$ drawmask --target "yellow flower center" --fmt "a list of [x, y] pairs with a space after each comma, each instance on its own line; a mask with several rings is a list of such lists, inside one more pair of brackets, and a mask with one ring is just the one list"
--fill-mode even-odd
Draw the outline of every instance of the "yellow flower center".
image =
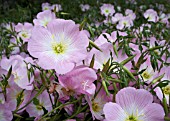
[[130, 116], [125, 120], [128, 121], [138, 121], [137, 117], [136, 117], [132, 115]]
[[151, 76], [148, 72], [144, 71], [142, 74], [142, 77], [145, 79], [149, 79]]
[[41, 105], [36, 105], [36, 109], [38, 110], [42, 110], [43, 108], [44, 107], [40, 104]]
[[55, 53], [58, 54], [63, 54], [65, 51], [65, 47], [62, 43], [58, 43], [52, 46], [52, 47]]
[[99, 112], [101, 109], [98, 103], [94, 102], [92, 102], [92, 108], [94, 112]]
[[170, 93], [170, 85], [166, 85], [168, 86], [162, 88], [164, 93], [165, 94], [169, 95]]
[[107, 13], [109, 13], [109, 10], [107, 9], [104, 11]]

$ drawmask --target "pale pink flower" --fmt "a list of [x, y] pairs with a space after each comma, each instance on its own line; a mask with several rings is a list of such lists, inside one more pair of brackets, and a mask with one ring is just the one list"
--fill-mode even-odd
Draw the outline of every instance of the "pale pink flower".
[[[42, 94], [37, 97], [38, 104], [36, 104], [32, 102], [26, 107], [26, 111], [28, 112], [30, 117], [35, 117], [42, 116], [44, 113], [43, 106], [48, 112], [52, 110], [52, 105], [50, 100], [49, 95], [47, 91], [44, 91]], [[33, 93], [32, 95], [32, 99], [34, 97], [36, 93]]]
[[114, 6], [110, 4], [104, 4], [100, 7], [101, 13], [101, 14], [107, 16], [105, 17], [110, 16], [111, 16], [115, 13]]
[[136, 16], [136, 15], [132, 10], [128, 9], [127, 8], [125, 12], [126, 16], [130, 17], [130, 19], [135, 20]]
[[[33, 78], [34, 78], [33, 75], [29, 81], [27, 73], [27, 68], [25, 63], [24, 61], [25, 59], [19, 55], [15, 55], [11, 56], [8, 60], [6, 57], [3, 57], [0, 63], [2, 68], [7, 71], [9, 71], [9, 70], [12, 65], [12, 75], [14, 79], [13, 80], [17, 85], [23, 89], [30, 90], [34, 89], [33, 88], [33, 84], [32, 86]], [[10, 81], [9, 84], [11, 83]]]
[[[112, 39], [111, 36], [108, 33], [103, 33], [95, 40], [95, 43], [97, 46], [100, 46], [106, 43], [108, 43], [108, 40], [110, 41], [112, 41]], [[107, 40], [107, 39], [109, 39]]]
[[[161, 89], [160, 87], [156, 87], [154, 91], [156, 92], [156, 94], [161, 101], [162, 101], [163, 97], [163, 95], [164, 95], [167, 101], [168, 106], [169, 105], [169, 101], [170, 97], [169, 98], [170, 92], [170, 83], [167, 84], [169, 85], [167, 85]], [[160, 74], [160, 75], [164, 74], [164, 76], [161, 80], [161, 81], [166, 80], [170, 80], [170, 73], [169, 69], [170, 71], [170, 66], [166, 67], [168, 66], [165, 66], [161, 69]]]
[[93, 68], [97, 70], [97, 69], [101, 69], [102, 70], [104, 66], [111, 57], [110, 55], [111, 51], [113, 54], [113, 48], [112, 44], [107, 42], [108, 43], [105, 43], [100, 46], [99, 46], [102, 51], [102, 52], [98, 50], [93, 48], [90, 52], [89, 56], [88, 57], [85, 62], [88, 66], [89, 65], [93, 56], [94, 55], [95, 55], [95, 59]]
[[15, 27], [15, 31], [18, 32], [18, 37], [20, 37], [24, 42], [28, 42], [31, 36], [33, 25], [30, 23], [25, 22], [24, 24], [18, 23]]
[[90, 107], [90, 110], [92, 114], [93, 120], [96, 118], [96, 119], [101, 120], [105, 118], [102, 116], [103, 114], [103, 108], [106, 103], [111, 101], [112, 99], [112, 95], [107, 96], [106, 93], [103, 88], [102, 88], [95, 98], [94, 99], [94, 95], [90, 96], [87, 96], [85, 97]]
[[118, 23], [116, 27], [117, 29], [122, 30], [122, 29], [128, 27], [126, 28], [131, 28], [129, 27], [133, 26], [133, 22], [131, 18], [127, 16], [125, 17], [123, 17]]
[[90, 6], [87, 4], [81, 4], [80, 7], [82, 11], [86, 11], [90, 9]]
[[160, 87], [157, 87], [153, 90], [157, 93], [156, 94], [161, 101], [163, 101], [163, 96], [165, 96], [166, 101], [169, 106], [169, 104], [170, 96], [169, 98], [170, 92], [170, 82], [169, 84], [161, 89]]
[[142, 72], [139, 77], [140, 79], [147, 83], [151, 83], [157, 76], [158, 78], [158, 72], [153, 70], [149, 57], [148, 58], [140, 67], [139, 72], [142, 71]]
[[138, 121], [138, 120], [147, 121], [164, 121], [164, 116], [165, 114], [163, 109], [161, 105], [155, 103], [151, 103], [153, 102], [153, 96], [147, 91], [143, 89], [136, 89], [132, 87], [126, 87], [128, 88], [121, 89], [116, 95], [116, 103], [114, 103], [110, 102], [105, 104], [103, 110], [107, 121], [129, 121], [133, 120]]
[[111, 19], [113, 24], [117, 23], [117, 22], [123, 18], [123, 14], [119, 13], [116, 13], [114, 16], [113, 15]]
[[9, 111], [8, 107], [7, 109], [5, 105], [0, 104], [0, 121], [12, 121], [13, 117], [13, 115], [11, 111], [10, 109]]
[[95, 93], [95, 89], [96, 89], [95, 85], [93, 83], [97, 78], [97, 76], [94, 70], [90, 68], [86, 67], [85, 67], [80, 66], [75, 68], [70, 72], [66, 73], [65, 75], [61, 75], [58, 77], [59, 81], [60, 84], [65, 88], [67, 92], [73, 94], [71, 93], [75, 94], [74, 93], [90, 94], [90, 95]]
[[3, 23], [0, 25], [9, 31], [13, 31], [15, 26], [15, 24], [13, 23]]
[[[25, 106], [25, 105], [29, 100], [31, 95], [31, 91], [29, 90], [23, 90], [23, 89], [19, 87], [14, 83], [15, 84], [11, 85], [11, 87], [7, 89], [7, 101], [11, 106], [9, 107], [11, 110], [18, 109], [24, 106]], [[19, 97], [20, 95], [20, 101], [22, 102], [18, 102], [18, 100], [17, 100]], [[24, 107], [24, 109], [19, 112], [21, 112], [25, 109]]]
[[51, 6], [51, 10], [55, 10], [55, 12], [58, 12], [62, 10], [62, 8], [60, 4], [55, 4]]
[[51, 8], [51, 5], [50, 4], [46, 2], [47, 3], [42, 3], [42, 9], [43, 11], [48, 10], [52, 9]]
[[158, 21], [158, 17], [157, 12], [152, 9], [148, 9], [144, 14], [144, 16], [148, 21], [153, 22], [157, 22]]
[[[112, 41], [110, 42], [115, 42], [117, 39], [117, 37], [118, 35], [124, 37], [125, 36], [129, 35], [125, 32], [118, 31], [114, 31], [111, 33]], [[117, 35], [117, 33], [119, 34]]]
[[45, 69], [55, 69], [58, 74], [63, 74], [68, 72], [72, 70], [75, 66], [75, 64], [80, 62], [85, 59], [87, 55], [86, 56], [87, 51], [86, 48], [89, 44], [89, 40], [87, 36], [84, 31], [79, 31], [79, 26], [74, 23], [73, 21], [69, 20], [59, 19], [58, 19], [51, 21], [47, 26], [47, 28], [36, 26], [33, 29], [33, 33], [31, 39], [28, 43], [28, 50], [31, 55], [36, 58], [38, 58], [38, 65]]
[[56, 19], [55, 13], [51, 12], [50, 10], [46, 10], [46, 11], [41, 12], [37, 14], [37, 19], [34, 19], [33, 21], [35, 26], [36, 25], [37, 27], [37, 25], [40, 26], [46, 27], [48, 23], [55, 19]]

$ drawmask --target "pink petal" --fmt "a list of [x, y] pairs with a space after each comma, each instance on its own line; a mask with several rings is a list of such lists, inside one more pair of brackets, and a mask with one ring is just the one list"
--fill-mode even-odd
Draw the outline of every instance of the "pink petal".
[[127, 116], [126, 115], [126, 114], [122, 108], [117, 104], [116, 103], [108, 102], [110, 103], [106, 103], [104, 106], [103, 111], [105, 115], [106, 120], [109, 121], [125, 121]]

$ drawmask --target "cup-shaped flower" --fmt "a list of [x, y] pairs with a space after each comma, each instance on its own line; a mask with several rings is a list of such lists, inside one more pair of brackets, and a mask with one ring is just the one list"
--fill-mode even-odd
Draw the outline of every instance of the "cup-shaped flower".
[[33, 26], [31, 23], [25, 22], [24, 24], [18, 23], [15, 27], [16, 32], [18, 32], [18, 37], [20, 37], [24, 42], [28, 42], [31, 36], [31, 34]]
[[2, 68], [3, 69], [7, 71], [9, 71], [9, 70], [12, 65], [12, 72], [11, 77], [14, 79], [12, 80], [13, 82], [9, 81], [9, 84], [11, 86], [10, 84], [14, 82], [20, 87], [23, 89], [30, 90], [34, 89], [33, 88], [33, 87], [32, 83], [34, 78], [33, 75], [30, 79], [30, 81], [27, 74], [27, 69], [25, 61], [24, 63], [25, 59], [22, 56], [18, 55], [14, 55], [9, 58], [9, 59], [5, 57], [3, 57], [0, 63], [0, 64]]
[[37, 25], [40, 26], [46, 27], [49, 22], [55, 19], [56, 19], [55, 13], [51, 12], [51, 10], [48, 10], [41, 12], [37, 14], [37, 19], [34, 19], [33, 21], [35, 26], [36, 25], [37, 27]]
[[106, 16], [106, 17], [110, 15], [111, 16], [115, 13], [114, 6], [110, 4], [104, 4], [100, 7], [101, 13], [101, 14]]
[[70, 72], [64, 75], [59, 76], [59, 82], [66, 90], [68, 92], [72, 94], [75, 93], [90, 94], [94, 94], [96, 88], [94, 84], [93, 83], [97, 78], [97, 76], [94, 70], [90, 68], [86, 67], [78, 66], [80, 67], [77, 67]]
[[28, 50], [31, 55], [39, 60], [38, 65], [45, 69], [55, 69], [58, 74], [64, 74], [70, 71], [74, 68], [75, 64], [80, 62], [86, 58], [86, 54], [87, 52], [86, 48], [89, 44], [89, 40], [87, 36], [84, 31], [79, 31], [79, 26], [74, 23], [73, 21], [69, 20], [60, 19], [56, 19], [52, 21], [47, 25], [47, 28], [36, 26], [33, 29], [33, 31], [31, 39], [28, 44]]
[[[44, 113], [43, 107], [44, 108], [48, 111], [51, 111], [52, 110], [52, 106], [49, 96], [50, 95], [46, 92], [48, 91], [44, 91], [41, 95], [39, 95], [36, 99], [31, 102], [33, 103], [31, 103], [26, 107], [26, 111], [28, 112], [30, 117], [35, 117], [42, 116]], [[32, 99], [34, 97], [36, 93], [33, 93], [32, 95]]]
[[149, 22], [157, 22], [158, 21], [158, 17], [157, 12], [152, 9], [148, 9], [144, 14], [144, 16], [147, 20], [148, 19]]
[[103, 109], [105, 116], [106, 120], [109, 121], [164, 121], [164, 116], [165, 114], [163, 109], [161, 105], [155, 103], [151, 103], [153, 102], [153, 96], [147, 91], [143, 89], [136, 89], [132, 87], [128, 87], [119, 91], [116, 96], [116, 103], [111, 103], [113, 102], [106, 103]]

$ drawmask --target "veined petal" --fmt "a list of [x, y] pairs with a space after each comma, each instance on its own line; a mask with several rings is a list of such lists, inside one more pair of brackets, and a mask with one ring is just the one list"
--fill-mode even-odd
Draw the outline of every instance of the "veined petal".
[[126, 113], [124, 111], [119, 105], [115, 103], [110, 102], [105, 104], [103, 109], [105, 116], [106, 120], [109, 121], [125, 121], [127, 117]]

